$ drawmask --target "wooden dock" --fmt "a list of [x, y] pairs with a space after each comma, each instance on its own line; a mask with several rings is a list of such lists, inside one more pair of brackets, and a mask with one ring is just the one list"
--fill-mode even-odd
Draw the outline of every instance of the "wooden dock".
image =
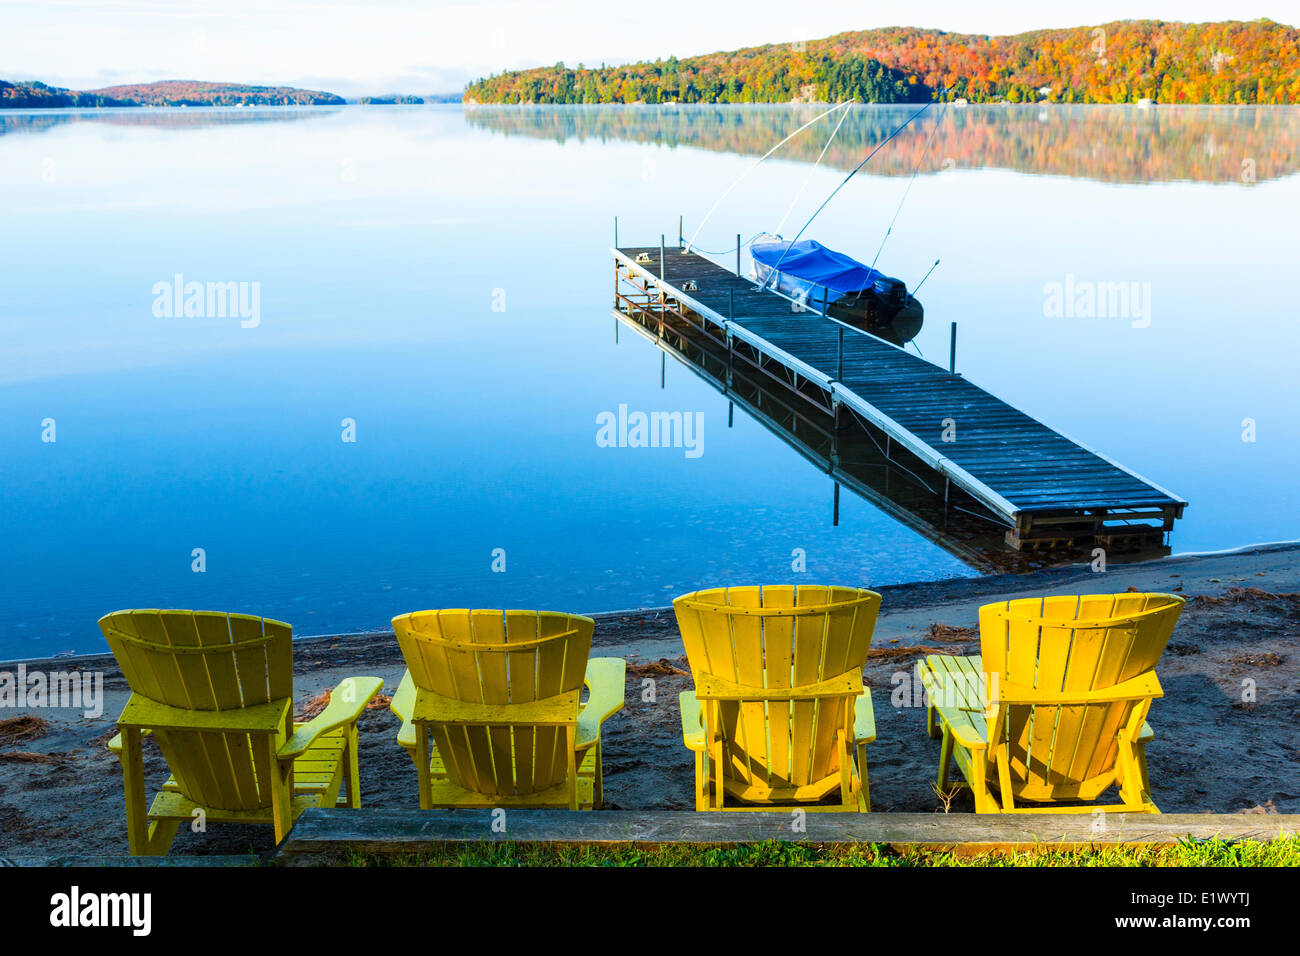
[[1013, 548], [1073, 549], [1101, 547], [1120, 551], [1161, 545], [1188, 503], [1096, 451], [1057, 432], [962, 377], [894, 345], [824, 315], [816, 303], [800, 304], [698, 254], [675, 247], [615, 247], [615, 315], [630, 319], [665, 344], [686, 354], [703, 350], [724, 362], [727, 385], [738, 368], [769, 381], [833, 418], [836, 429], [860, 429], [886, 457], [913, 471], [930, 471], [943, 506], [977, 511], [1005, 528], [1005, 541]]

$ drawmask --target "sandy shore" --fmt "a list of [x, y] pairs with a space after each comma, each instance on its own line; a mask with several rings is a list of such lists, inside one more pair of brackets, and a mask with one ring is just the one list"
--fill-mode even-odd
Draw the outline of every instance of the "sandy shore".
[[[1166, 812], [1300, 812], [1300, 545], [1279, 545], [1224, 554], [1177, 557], [1094, 572], [1085, 567], [881, 588], [885, 599], [865, 676], [874, 696], [879, 740], [867, 750], [874, 811], [940, 811], [942, 805], [931, 788], [939, 749], [924, 733], [924, 710], [890, 706], [895, 674], [909, 672], [919, 653], [978, 654], [977, 608], [990, 601], [1043, 594], [1173, 591], [1190, 599], [1158, 670], [1166, 696], [1155, 703], [1150, 720], [1157, 736], [1147, 752], [1155, 801]], [[104, 747], [129, 693], [110, 656], [78, 659], [75, 665], [104, 671], [104, 717], [89, 721], [76, 711], [42, 710], [49, 729], [42, 735], [20, 741], [0, 735], [0, 857], [117, 854], [127, 850], [118, 761]], [[593, 655], [623, 656], [629, 663], [626, 709], [606, 723], [605, 772], [607, 805], [620, 810], [692, 808], [692, 756], [681, 746], [677, 694], [691, 685], [672, 611], [662, 609], [598, 615]], [[301, 640], [295, 650], [296, 697], [304, 704], [348, 675], [382, 676], [389, 694], [405, 670], [395, 641], [390, 633]], [[415, 769], [395, 741], [397, 721], [385, 708], [367, 712], [360, 721], [363, 804], [369, 807], [417, 808]], [[234, 853], [266, 850], [272, 843], [269, 827], [214, 827], [204, 836], [181, 832], [173, 853]], [[165, 780], [166, 768], [155, 748], [148, 748], [145, 767], [153, 787]], [[655, 680], [655, 702], [642, 702], [643, 680]], [[950, 809], [969, 813], [970, 798], [962, 794]], [[1243, 700], [1244, 681], [1254, 681], [1256, 700]], [[74, 665], [63, 659], [47, 666], [64, 671]], [[0, 712], [6, 719], [24, 712]]]

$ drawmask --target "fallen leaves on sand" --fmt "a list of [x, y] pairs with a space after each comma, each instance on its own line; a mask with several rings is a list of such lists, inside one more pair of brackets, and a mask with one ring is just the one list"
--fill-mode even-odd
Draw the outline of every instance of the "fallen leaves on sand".
[[[307, 721], [320, 714], [331, 701], [331, 691], [327, 690], [310, 699], [299, 706], [295, 719], [299, 721]], [[392, 699], [391, 695], [378, 693], [366, 704], [364, 709], [368, 711], [383, 709], [388, 707]]]
[[872, 648], [868, 654], [868, 659], [892, 659], [904, 657], [933, 654], [949, 654], [953, 648], [921, 644], [892, 647]]
[[11, 745], [43, 737], [48, 733], [49, 723], [46, 719], [33, 715], [22, 715], [0, 720], [0, 744]]
[[1272, 800], [1268, 800], [1262, 805], [1258, 805], [1252, 808], [1244, 808], [1236, 811], [1241, 814], [1277, 814], [1278, 812]]
[[23, 763], [58, 764], [67, 763], [70, 758], [67, 754], [51, 753], [47, 754], [25, 751], [9, 751], [0, 753], [0, 761]]
[[1264, 652], [1259, 654], [1249, 653], [1234, 654], [1230, 659], [1232, 663], [1243, 665], [1261, 667], [1275, 667], [1285, 663], [1286, 658], [1273, 652]]
[[688, 670], [684, 669], [669, 659], [661, 658], [657, 661], [640, 663], [628, 663], [626, 672], [635, 676], [667, 675], [678, 676], [690, 676]]
[[1276, 600], [1292, 602], [1300, 600], [1300, 594], [1294, 593], [1272, 593], [1256, 587], [1231, 586], [1221, 595], [1193, 595], [1188, 598], [1189, 602], [1199, 605], [1208, 606], [1222, 606], [1250, 601]]
[[960, 626], [952, 626], [941, 623], [931, 623], [928, 628], [926, 636], [929, 640], [939, 643], [955, 643], [975, 640], [978, 636], [977, 628]]

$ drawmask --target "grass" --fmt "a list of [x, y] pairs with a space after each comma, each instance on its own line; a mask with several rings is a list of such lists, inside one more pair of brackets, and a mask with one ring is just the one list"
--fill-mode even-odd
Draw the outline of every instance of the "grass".
[[950, 851], [906, 848], [899, 851], [882, 844], [825, 844], [773, 841], [732, 845], [680, 844], [617, 844], [455, 843], [403, 854], [346, 853], [340, 862], [350, 866], [406, 866], [661, 867], [667, 866], [828, 867], [1251, 867], [1300, 866], [1300, 837], [1280, 837], [1271, 841], [1186, 841], [1172, 845], [1135, 845], [1072, 849], [1044, 848], [1012, 852], [954, 853]]

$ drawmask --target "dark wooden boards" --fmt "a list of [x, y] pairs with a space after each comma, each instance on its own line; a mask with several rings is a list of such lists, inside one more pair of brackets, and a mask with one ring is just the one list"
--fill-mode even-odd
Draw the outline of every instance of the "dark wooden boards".
[[789, 811], [756, 812], [507, 810], [504, 815], [505, 833], [500, 831], [500, 811], [486, 810], [409, 810], [363, 809], [310, 809], [302, 813], [276, 854], [278, 858], [290, 861], [350, 850], [375, 853], [409, 852], [423, 846], [471, 842], [591, 844], [734, 844], [774, 840], [819, 843], [875, 843], [896, 846], [990, 849], [1129, 844], [1174, 844], [1185, 839], [1267, 840], [1300, 832], [1300, 815], [1210, 814], [1106, 814], [1105, 827], [1099, 827], [1091, 814], [851, 813], [804, 813], [801, 833], [793, 830], [794, 814]]
[[[1161, 488], [1051, 428], [962, 377], [882, 340], [842, 325], [816, 311], [814, 301], [806, 310], [705, 258], [670, 247], [662, 251], [663, 288], [705, 317], [725, 324], [752, 346], [838, 390], [836, 400], [858, 412], [914, 450], [918, 444], [930, 463], [1022, 531], [1033, 520], [1073, 515], [1126, 516], [1130, 511], [1164, 518], [1166, 529], [1187, 503]], [[616, 250], [653, 281], [661, 278], [661, 250], [657, 247], [632, 247]]]

